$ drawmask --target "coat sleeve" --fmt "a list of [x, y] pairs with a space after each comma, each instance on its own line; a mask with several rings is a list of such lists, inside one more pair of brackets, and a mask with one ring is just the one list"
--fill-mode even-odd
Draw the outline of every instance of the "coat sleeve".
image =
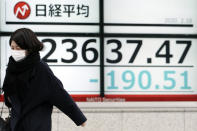
[[6, 92], [5, 93], [5, 89], [6, 83], [9, 83], [8, 76], [7, 77], [8, 71], [6, 68], [6, 73], [3, 84], [3, 88], [2, 88], [4, 92], [4, 99], [5, 105], [9, 108], [11, 108], [12, 107], [10, 101], [8, 100], [8, 96]]
[[78, 126], [82, 124], [87, 120], [86, 118], [74, 101], [65, 89], [64, 89], [62, 84], [60, 80], [55, 76], [51, 73], [50, 74], [50, 84], [49, 91], [50, 89], [49, 102], [53, 105], [54, 105], [64, 113], [75, 122], [76, 125]]

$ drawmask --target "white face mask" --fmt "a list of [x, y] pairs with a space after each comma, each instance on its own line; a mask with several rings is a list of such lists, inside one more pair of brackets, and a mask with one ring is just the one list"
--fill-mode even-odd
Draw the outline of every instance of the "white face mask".
[[11, 54], [14, 59], [16, 62], [22, 60], [26, 57], [26, 51], [24, 50], [11, 50]]

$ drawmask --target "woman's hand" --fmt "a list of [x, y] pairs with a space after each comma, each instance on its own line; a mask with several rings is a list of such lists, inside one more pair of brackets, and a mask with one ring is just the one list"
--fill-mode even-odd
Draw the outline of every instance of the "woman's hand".
[[86, 123], [85, 121], [83, 124], [80, 125], [83, 127], [85, 127]]

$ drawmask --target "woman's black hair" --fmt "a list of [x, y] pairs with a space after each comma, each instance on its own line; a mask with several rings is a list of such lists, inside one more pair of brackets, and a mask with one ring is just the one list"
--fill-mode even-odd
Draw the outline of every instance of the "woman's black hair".
[[27, 50], [29, 54], [36, 52], [38, 52], [42, 50], [43, 48], [43, 44], [39, 41], [37, 37], [33, 31], [27, 28], [22, 28], [18, 29], [12, 34], [10, 38], [9, 43], [11, 46], [11, 42], [14, 41], [15, 41], [18, 46], [22, 49]]

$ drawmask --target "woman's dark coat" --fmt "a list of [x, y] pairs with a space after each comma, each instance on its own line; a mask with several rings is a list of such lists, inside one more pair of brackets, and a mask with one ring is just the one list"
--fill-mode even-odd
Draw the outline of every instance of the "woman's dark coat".
[[57, 107], [58, 108], [75, 122], [76, 125], [80, 125], [86, 121], [86, 119], [82, 112], [80, 110], [67, 92], [65, 91], [61, 82], [58, 78], [55, 77], [53, 73], [48, 66], [48, 65], [41, 60], [34, 68], [31, 75], [32, 75], [32, 79], [29, 81], [27, 89], [24, 100], [23, 99], [22, 103], [16, 94], [8, 97], [10, 98], [11, 104], [8, 100], [7, 96], [5, 96], [5, 102], [7, 106], [12, 106], [11, 116], [11, 125], [12, 131], [51, 131], [51, 117], [53, 106], [53, 105]]

